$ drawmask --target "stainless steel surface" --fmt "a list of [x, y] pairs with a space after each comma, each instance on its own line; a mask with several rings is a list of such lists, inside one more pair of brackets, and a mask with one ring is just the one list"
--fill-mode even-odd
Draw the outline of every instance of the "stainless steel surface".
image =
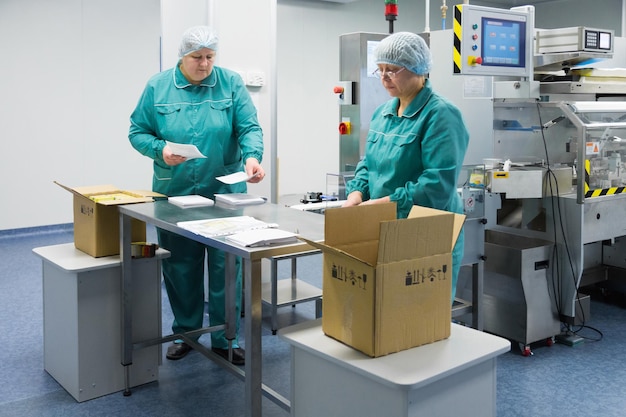
[[552, 246], [551, 242], [494, 231], [487, 231], [485, 245], [486, 262], [485, 260], [484, 330], [516, 341], [526, 345], [537, 341], [550, 339], [560, 333], [560, 324], [549, 288], [549, 281], [547, 275]]
[[534, 65], [536, 71], [557, 71], [569, 69], [592, 59], [603, 59], [607, 57], [606, 54], [587, 52], [569, 52], [567, 53], [558, 53], [539, 55], [534, 55]]
[[[595, 95], [612, 95], [616, 94], [621, 95], [626, 95], [626, 83], [612, 84], [596, 80], [578, 80], [574, 81], [559, 81], [547, 83], [542, 83], [540, 87], [540, 91], [542, 95], [578, 94], [586, 94], [590, 96], [587, 99], [595, 99]], [[557, 101], [559, 98], [550, 98]], [[563, 99], [568, 99], [566, 98], [560, 97]]]
[[377, 67], [373, 62], [372, 53], [378, 42], [388, 35], [383, 33], [372, 33], [359, 32], [340, 35], [340, 81], [353, 82], [353, 104], [346, 104], [340, 105], [340, 121], [349, 121], [351, 125], [351, 133], [347, 135], [339, 135], [339, 141], [340, 151], [338, 172], [353, 171], [364, 153], [366, 139], [369, 128], [370, 119], [376, 107], [388, 100], [389, 96], [379, 79], [372, 73]]
[[621, 237], [614, 240], [607, 241], [603, 246], [603, 264], [613, 266], [619, 268], [626, 269], [626, 256], [623, 255], [626, 254], [626, 237]]
[[488, 186], [491, 192], [506, 194], [507, 198], [542, 198], [543, 171], [539, 168], [523, 169], [512, 168], [510, 171], [494, 170], [489, 171], [489, 179]]
[[[194, 234], [175, 225], [180, 221], [210, 219], [246, 215], [270, 223], [277, 223], [281, 229], [294, 231], [312, 241], [322, 241], [324, 234], [324, 216], [268, 203], [262, 205], [231, 208], [217, 206], [182, 209], [166, 201], [120, 206], [120, 258], [122, 262], [123, 314], [122, 356], [126, 374], [129, 375], [133, 349], [131, 336], [132, 326], [130, 289], [132, 285], [132, 274], [130, 250], [130, 220], [134, 218], [227, 252], [227, 268], [234, 268], [235, 256], [243, 257], [243, 276], [245, 316], [245, 372], [227, 362], [218, 360], [219, 363], [234, 374], [243, 378], [245, 387], [246, 417], [259, 417], [261, 413], [261, 403], [263, 395], [285, 410], [289, 410], [290, 401], [262, 383], [261, 344], [261, 316], [262, 312], [261, 259], [312, 250], [308, 244], [300, 243], [273, 247], [251, 248], [244, 248], [229, 243], [222, 237], [209, 238]], [[204, 355], [211, 358], [217, 358], [214, 353], [200, 345], [194, 346]], [[234, 303], [231, 299], [227, 304], [229, 310], [234, 310]], [[233, 286], [230, 286], [230, 298], [234, 300]], [[126, 386], [125, 395], [130, 395], [130, 388]], [[225, 327], [229, 331], [229, 322]]]
[[457, 294], [452, 306], [452, 317], [460, 321], [471, 323], [472, 327], [478, 330], [483, 330], [483, 309], [482, 305], [484, 272], [484, 237], [486, 220], [485, 213], [485, 165], [463, 165], [457, 183], [458, 189], [464, 204], [464, 213], [466, 217], [464, 224], [464, 254], [461, 265], [471, 267], [471, 288], [469, 292], [461, 291], [457, 282]]

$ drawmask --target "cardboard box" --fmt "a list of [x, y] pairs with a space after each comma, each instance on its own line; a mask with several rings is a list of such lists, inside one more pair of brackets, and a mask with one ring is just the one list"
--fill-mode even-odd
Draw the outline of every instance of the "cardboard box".
[[407, 219], [396, 220], [396, 204], [385, 204], [329, 209], [325, 213], [325, 243], [307, 242], [323, 251], [323, 303], [322, 326], [324, 333], [372, 357], [381, 356], [444, 339], [450, 336], [451, 308], [451, 253], [466, 216], [417, 206], [412, 209]]
[[[149, 191], [124, 191], [112, 185], [89, 186], [72, 188], [54, 181], [58, 185], [74, 194], [73, 208], [74, 222], [74, 242], [76, 248], [94, 257], [110, 256], [119, 254], [120, 239], [119, 234], [119, 216], [117, 206], [124, 204], [128, 204], [153, 201], [153, 197], [161, 196], [160, 194]], [[131, 238], [132, 242], [142, 242], [146, 240], [146, 224], [133, 218], [132, 223]]]

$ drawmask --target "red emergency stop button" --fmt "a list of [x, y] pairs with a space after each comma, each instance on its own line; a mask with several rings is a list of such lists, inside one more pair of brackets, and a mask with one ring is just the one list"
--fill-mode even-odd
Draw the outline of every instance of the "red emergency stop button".
[[471, 65], [481, 65], [483, 61], [482, 59], [483, 58], [479, 56], [477, 57], [473, 56], [469, 56], [468, 59], [468, 64]]
[[339, 125], [339, 133], [342, 135], [349, 135], [351, 129], [350, 122], [341, 122]]
[[345, 90], [344, 87], [340, 86], [335, 86], [333, 90], [335, 94], [343, 94]]

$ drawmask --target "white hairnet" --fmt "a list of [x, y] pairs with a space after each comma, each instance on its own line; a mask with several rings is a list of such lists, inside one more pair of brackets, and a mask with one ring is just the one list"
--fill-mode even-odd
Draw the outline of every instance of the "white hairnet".
[[388, 36], [381, 41], [375, 50], [375, 64], [389, 64], [404, 67], [416, 74], [421, 75], [429, 73], [432, 65], [432, 60], [430, 51], [426, 43], [422, 37], [416, 34], [408, 32], [399, 32]]
[[188, 29], [184, 32], [179, 49], [179, 57], [182, 57], [203, 48], [208, 48], [213, 50], [217, 50], [218, 38], [216, 33], [209, 26], [196, 26]]

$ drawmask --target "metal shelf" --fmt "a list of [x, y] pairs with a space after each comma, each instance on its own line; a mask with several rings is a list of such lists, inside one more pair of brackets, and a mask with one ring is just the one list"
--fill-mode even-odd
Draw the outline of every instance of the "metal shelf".
[[[321, 289], [296, 278], [294, 279], [285, 279], [277, 280], [277, 294], [276, 307], [280, 307], [288, 305], [293, 305], [304, 302], [312, 301], [322, 297], [322, 291]], [[262, 283], [262, 298], [264, 303], [272, 305], [271, 295], [272, 287], [272, 282]]]
[[[322, 289], [301, 280], [296, 277], [297, 267], [297, 257], [319, 254], [320, 250], [311, 250], [311, 251], [290, 255], [279, 256], [270, 258], [271, 266], [271, 278], [269, 282], [262, 284], [262, 301], [270, 306], [271, 312], [272, 333], [275, 335], [278, 327], [277, 320], [277, 309], [282, 306], [293, 305], [304, 302], [316, 301], [316, 306], [315, 317], [320, 319], [321, 315]], [[277, 279], [277, 263], [281, 260], [291, 260], [291, 278], [281, 279]]]

